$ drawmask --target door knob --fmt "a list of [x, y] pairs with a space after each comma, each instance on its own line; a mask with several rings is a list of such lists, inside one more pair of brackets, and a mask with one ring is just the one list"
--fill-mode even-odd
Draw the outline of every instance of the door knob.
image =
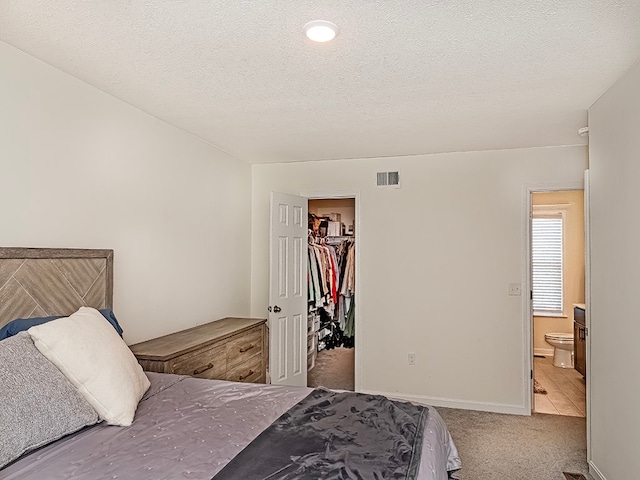
[[281, 312], [281, 308], [280, 307], [276, 305], [277, 306], [274, 306], [273, 310], [276, 314], [277, 313]]

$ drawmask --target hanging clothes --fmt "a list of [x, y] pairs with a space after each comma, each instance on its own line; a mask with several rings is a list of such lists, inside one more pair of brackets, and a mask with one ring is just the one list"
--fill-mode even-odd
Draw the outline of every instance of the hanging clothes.
[[309, 300], [314, 306], [318, 306], [318, 302], [322, 302], [322, 292], [320, 284], [319, 270], [315, 250], [312, 245], [309, 245], [308, 253], [309, 255], [308, 281], [309, 281], [308, 291], [312, 293], [309, 294]]
[[311, 311], [319, 311], [323, 320], [323, 325], [330, 327], [331, 335], [325, 341], [327, 349], [342, 345], [352, 348], [354, 343], [355, 317], [355, 304], [354, 300], [355, 286], [355, 245], [352, 239], [340, 240], [334, 245], [327, 243], [326, 239], [318, 239], [310, 232], [308, 245], [309, 265], [307, 278], [308, 282], [308, 298]]
[[351, 244], [348, 248], [346, 263], [343, 273], [343, 278], [341, 284], [341, 294], [345, 296], [352, 296], [355, 292], [355, 245]]
[[[320, 244], [310, 244], [309, 247], [312, 276], [308, 279], [313, 283], [309, 285], [309, 290], [314, 290], [315, 294], [312, 301], [316, 308], [325, 307], [333, 317], [338, 299], [339, 282], [340, 274], [335, 252], [334, 247]], [[313, 274], [315, 268], [318, 274]]]
[[343, 345], [348, 348], [354, 348], [355, 326], [355, 298], [352, 296], [350, 300], [350, 303], [343, 335]]

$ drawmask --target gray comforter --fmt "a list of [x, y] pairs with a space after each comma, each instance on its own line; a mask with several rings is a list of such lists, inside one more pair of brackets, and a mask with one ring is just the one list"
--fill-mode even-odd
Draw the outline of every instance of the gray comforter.
[[383, 396], [317, 389], [293, 407], [256, 438], [219, 473], [215, 476], [215, 480], [246, 480], [359, 479], [381, 479], [412, 480], [416, 479], [419, 466], [424, 426], [428, 411], [428, 407], [392, 400]]
[[[312, 389], [208, 380], [172, 375], [148, 373], [152, 386], [139, 404], [134, 423], [129, 427], [117, 427], [100, 424], [89, 427], [24, 456], [0, 471], [0, 480], [65, 480], [72, 478], [79, 480], [113, 479], [160, 480], [188, 479], [197, 480], [210, 480], [245, 447], [280, 416], [309, 394]], [[460, 469], [460, 462], [454, 445], [444, 423], [434, 408], [430, 408], [425, 425], [418, 480], [447, 480], [447, 470]]]

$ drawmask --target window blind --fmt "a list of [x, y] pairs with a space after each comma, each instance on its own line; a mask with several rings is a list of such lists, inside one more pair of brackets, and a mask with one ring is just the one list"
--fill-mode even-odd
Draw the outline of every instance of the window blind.
[[536, 217], [532, 218], [532, 286], [533, 294], [532, 304], [534, 313], [550, 314], [563, 312], [563, 241], [563, 222], [562, 215], [554, 216]]

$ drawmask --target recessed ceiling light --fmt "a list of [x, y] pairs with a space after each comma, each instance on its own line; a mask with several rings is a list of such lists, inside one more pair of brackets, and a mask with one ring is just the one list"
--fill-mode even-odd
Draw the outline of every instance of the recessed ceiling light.
[[338, 33], [338, 26], [331, 22], [322, 20], [310, 21], [304, 26], [304, 30], [308, 38], [316, 42], [327, 42], [333, 39]]

